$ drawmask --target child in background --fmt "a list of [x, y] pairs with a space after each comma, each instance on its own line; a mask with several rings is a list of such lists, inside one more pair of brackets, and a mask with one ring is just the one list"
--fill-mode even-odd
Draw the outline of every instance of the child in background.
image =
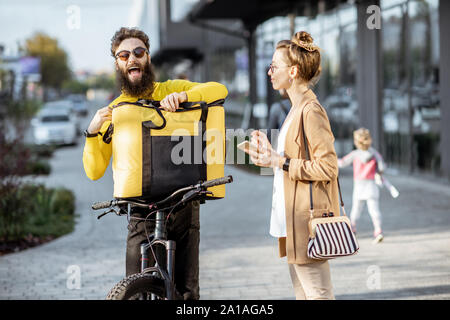
[[375, 176], [377, 172], [382, 173], [386, 167], [380, 154], [375, 149], [371, 147], [372, 141], [369, 130], [364, 128], [361, 128], [353, 132], [354, 138], [354, 143], [357, 148], [341, 159], [338, 159], [338, 164], [340, 168], [353, 164], [354, 185], [353, 190], [353, 202], [350, 217], [353, 231], [356, 233], [356, 222], [359, 218], [364, 206], [364, 202], [367, 202], [368, 211], [372, 221], [374, 229], [374, 237], [373, 244], [383, 241], [383, 237], [381, 225], [382, 221], [381, 214], [379, 208], [379, 189], [375, 181]]

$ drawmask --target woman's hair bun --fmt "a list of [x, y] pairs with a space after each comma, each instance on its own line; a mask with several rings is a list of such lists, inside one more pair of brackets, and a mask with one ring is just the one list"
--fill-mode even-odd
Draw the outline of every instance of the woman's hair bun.
[[291, 42], [304, 49], [311, 52], [315, 51], [320, 49], [315, 45], [313, 43], [313, 39], [309, 33], [305, 31], [299, 31], [292, 36]]
[[299, 40], [303, 42], [309, 43], [313, 43], [313, 39], [309, 33], [305, 31], [302, 31], [298, 32], [292, 37]]
[[277, 43], [276, 50], [280, 49], [282, 53], [287, 59], [286, 61], [292, 66], [298, 66], [298, 73], [296, 77], [307, 83], [309, 87], [315, 85], [319, 79], [321, 72], [321, 68], [320, 64], [321, 60], [321, 51], [319, 47], [313, 43], [313, 39], [309, 33], [305, 31], [299, 31], [292, 36], [291, 40], [282, 40]]

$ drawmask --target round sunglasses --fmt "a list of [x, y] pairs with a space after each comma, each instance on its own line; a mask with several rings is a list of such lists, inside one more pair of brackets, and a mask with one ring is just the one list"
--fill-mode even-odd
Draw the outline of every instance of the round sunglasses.
[[134, 49], [131, 52], [127, 50], [123, 50], [116, 54], [116, 58], [118, 58], [123, 61], [127, 61], [132, 53], [133, 53], [136, 58], [141, 58], [145, 55], [144, 54], [148, 52], [147, 49], [146, 49], [142, 47], [138, 47]]
[[277, 69], [280, 68], [278, 69], [290, 67], [292, 66], [276, 66], [272, 64], [274, 63], [272, 63], [268, 66], [267, 70], [270, 71], [272, 72], [270, 73], [274, 73], [276, 69]]

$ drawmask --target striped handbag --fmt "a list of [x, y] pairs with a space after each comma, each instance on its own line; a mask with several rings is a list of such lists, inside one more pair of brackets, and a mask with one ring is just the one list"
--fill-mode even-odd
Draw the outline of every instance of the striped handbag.
[[[317, 218], [313, 218], [314, 206], [313, 208], [312, 185], [312, 181], [310, 181], [310, 218], [308, 228], [309, 226], [309, 238], [307, 250], [307, 256], [312, 259], [325, 260], [337, 257], [353, 255], [360, 249], [351, 227], [351, 223], [346, 214], [345, 210], [338, 177], [337, 181], [341, 206], [343, 214], [342, 216], [334, 216], [330, 213], [326, 213], [327, 217]], [[302, 124], [304, 142], [306, 153], [306, 159], [310, 160], [309, 152], [307, 145], [306, 135]]]
[[311, 199], [309, 230], [309, 238], [307, 250], [307, 255], [309, 258], [322, 260], [327, 259], [331, 259], [337, 257], [353, 255], [359, 250], [359, 247], [355, 236], [352, 231], [350, 221], [346, 215], [339, 185], [339, 179], [338, 181], [338, 185], [342, 211], [344, 215], [340, 216], [332, 217], [313, 218], [313, 213], [312, 196]]

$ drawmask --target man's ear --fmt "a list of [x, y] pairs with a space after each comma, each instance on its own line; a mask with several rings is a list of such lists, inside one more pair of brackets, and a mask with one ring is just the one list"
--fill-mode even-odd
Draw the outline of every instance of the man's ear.
[[117, 62], [117, 59], [114, 63], [116, 71], [120, 70], [119, 69]]

